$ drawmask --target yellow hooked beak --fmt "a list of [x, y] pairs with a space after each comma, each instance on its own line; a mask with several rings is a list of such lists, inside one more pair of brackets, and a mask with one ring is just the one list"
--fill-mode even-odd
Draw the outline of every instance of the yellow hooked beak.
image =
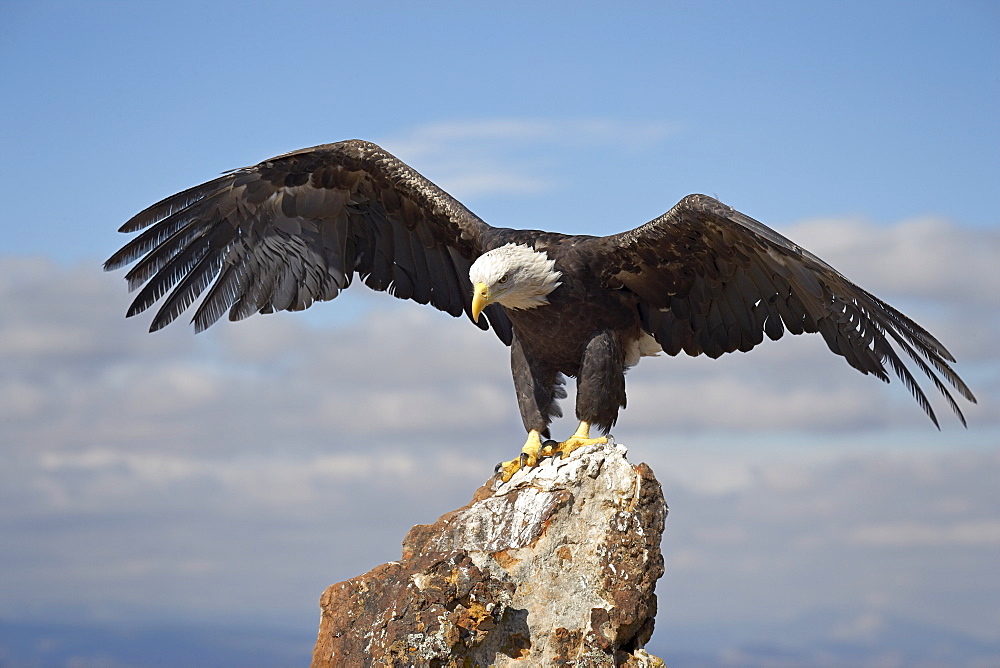
[[488, 287], [483, 283], [477, 283], [474, 287], [472, 306], [472, 317], [474, 322], [478, 322], [481, 311], [490, 303], [490, 297]]

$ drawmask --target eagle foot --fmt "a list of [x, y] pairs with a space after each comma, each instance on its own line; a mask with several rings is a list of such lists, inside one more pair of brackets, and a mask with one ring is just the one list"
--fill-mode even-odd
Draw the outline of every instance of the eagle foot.
[[522, 452], [519, 457], [508, 461], [499, 463], [496, 468], [496, 472], [500, 475], [501, 482], [507, 482], [519, 470], [523, 468], [531, 468], [537, 465], [537, 457], [533, 458], [528, 455], [528, 453]]
[[560, 456], [560, 458], [565, 458], [573, 451], [581, 447], [596, 444], [604, 444], [608, 443], [608, 437], [590, 438], [576, 438], [572, 437], [558, 444], [558, 448], [553, 454], [553, 456]]
[[581, 421], [579, 426], [575, 433], [565, 441], [559, 443], [554, 447], [553, 456], [558, 455], [562, 458], [566, 457], [575, 450], [581, 447], [596, 444], [605, 444], [609, 441], [608, 437], [591, 438], [589, 434], [590, 425], [586, 422]]
[[499, 476], [502, 483], [508, 482], [519, 469], [536, 467], [541, 458], [552, 457], [564, 458], [578, 448], [594, 444], [605, 444], [609, 442], [609, 437], [591, 438], [589, 434], [590, 424], [582, 421], [575, 433], [565, 441], [558, 443], [550, 439], [542, 443], [540, 432], [531, 430], [518, 458], [497, 464], [495, 471]]
[[519, 470], [523, 468], [532, 468], [537, 465], [542, 447], [540, 431], [531, 430], [526, 441], [518, 458], [517, 458], [498, 464], [496, 471], [500, 476], [501, 482], [507, 482]]

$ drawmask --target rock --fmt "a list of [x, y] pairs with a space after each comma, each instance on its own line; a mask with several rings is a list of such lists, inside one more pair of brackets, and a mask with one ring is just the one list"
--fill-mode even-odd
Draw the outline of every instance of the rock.
[[582, 447], [565, 459], [548, 459], [534, 469], [519, 471], [504, 485], [495, 477], [478, 489], [469, 505], [441, 516], [433, 525], [415, 525], [404, 539], [402, 561], [386, 563], [361, 576], [330, 586], [321, 597], [321, 622], [312, 664], [314, 668], [356, 666], [623, 666], [663, 666], [663, 662], [641, 650], [652, 634], [656, 609], [655, 582], [664, 573], [660, 542], [667, 510], [659, 484], [646, 464], [632, 466], [625, 458], [627, 450], [619, 444]]

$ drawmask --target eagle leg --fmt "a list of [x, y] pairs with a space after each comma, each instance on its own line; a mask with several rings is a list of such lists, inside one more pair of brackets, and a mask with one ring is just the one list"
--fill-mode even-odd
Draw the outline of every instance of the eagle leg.
[[581, 421], [576, 431], [567, 440], [560, 443], [554, 448], [556, 453], [560, 453], [563, 459], [573, 451], [581, 447], [594, 444], [604, 444], [608, 442], [608, 437], [590, 438], [590, 424], [585, 421]]
[[502, 482], [507, 482], [513, 476], [515, 472], [522, 468], [531, 468], [537, 465], [540, 450], [542, 449], [541, 434], [538, 430], [529, 430], [527, 439], [518, 458], [502, 463], [498, 466], [498, 471]]

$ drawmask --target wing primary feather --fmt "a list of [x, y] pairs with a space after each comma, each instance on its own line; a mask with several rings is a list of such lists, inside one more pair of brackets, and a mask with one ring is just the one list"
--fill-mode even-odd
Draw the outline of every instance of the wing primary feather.
[[231, 263], [227, 265], [224, 260], [222, 267], [225, 267], [202, 301], [192, 319], [197, 334], [203, 331], [213, 324], [227, 311], [231, 308], [238, 298], [240, 285], [244, 279], [243, 262]]
[[135, 261], [135, 260], [161, 245], [164, 241], [170, 238], [180, 229], [192, 223], [189, 219], [182, 217], [176, 217], [164, 221], [146, 230], [141, 234], [129, 242], [107, 260], [104, 264], [104, 271], [116, 270]]
[[887, 325], [911, 342], [931, 364], [963, 397], [973, 403], [977, 402], [976, 398], [966, 384], [950, 366], [947, 362], [955, 360], [944, 346], [925, 330], [903, 314], [883, 301], [859, 288], [864, 299], [870, 300], [871, 310], [877, 312], [887, 321]]
[[241, 320], [265, 309], [267, 305], [267, 300], [271, 292], [277, 268], [271, 255], [267, 237], [255, 241], [243, 258], [245, 264], [244, 273], [246, 280], [242, 286], [242, 290], [237, 299], [230, 308], [229, 319], [233, 321]]
[[955, 359], [947, 349], [932, 335], [925, 329], [904, 314], [885, 302], [860, 288], [857, 288], [864, 296], [872, 301], [885, 315], [899, 326], [900, 331], [905, 333], [911, 340], [915, 339], [928, 348], [934, 351], [945, 360], [955, 363]]
[[164, 199], [140, 212], [131, 218], [119, 228], [119, 232], [126, 233], [135, 232], [163, 219], [181, 212], [198, 202], [214, 195], [230, 187], [235, 178], [232, 174], [227, 174], [205, 183], [193, 187]]
[[208, 251], [207, 247], [198, 245], [191, 245], [184, 252], [176, 255], [167, 262], [150, 280], [135, 298], [127, 312], [126, 317], [131, 317], [145, 310], [163, 296], [168, 290], [185, 276], [201, 259]]
[[[192, 320], [197, 332], [213, 324], [228, 309], [230, 318], [239, 319], [256, 312], [303, 309], [319, 300], [333, 299], [358, 274], [373, 288], [434, 306], [456, 316], [470, 311], [471, 289], [462, 273], [483, 252], [493, 229], [449, 195], [373, 143], [354, 140], [291, 152], [249, 167], [230, 172], [166, 198], [141, 211], [120, 227], [123, 232], [140, 232], [104, 263], [108, 270], [135, 264], [126, 276], [131, 289], [139, 292], [130, 309], [131, 315], [166, 297], [153, 320], [154, 329], [164, 326], [200, 298]], [[500, 339], [510, 343], [510, 323], [502, 312], [494, 308], [477, 325], [484, 329], [494, 326]]]
[[[137, 242], [145, 237], [143, 242], [132, 247], [127, 246], [120, 251], [123, 255], [122, 259], [148, 250], [148, 254], [125, 275], [131, 290], [139, 286], [196, 238], [225, 223], [226, 217], [232, 212], [228, 208], [224, 211], [215, 200], [208, 199], [200, 201], [194, 205], [165, 219], [135, 240]], [[107, 263], [120, 259], [113, 256]]]
[[171, 322], [195, 300], [213, 279], [218, 272], [222, 257], [217, 253], [205, 253], [191, 269], [184, 279], [177, 284], [157, 312], [150, 326], [150, 332], [157, 331]]
[[940, 426], [932, 407], [923, 391], [910, 372], [902, 362], [885, 337], [883, 329], [882, 336], [876, 337], [875, 343], [876, 351], [887, 360], [894, 372], [915, 399], [919, 405], [940, 431]]
[[204, 236], [211, 230], [210, 226], [198, 220], [197, 224], [193, 224], [179, 230], [170, 238], [158, 247], [152, 250], [128, 272], [125, 277], [130, 291], [135, 290], [161, 273], [164, 268], [176, 257], [188, 252], [199, 244]]
[[931, 379], [937, 389], [945, 398], [948, 404], [964, 426], [967, 427], [967, 422], [960, 408], [947, 388], [934, 372], [913, 348], [893, 329], [888, 329], [889, 334], [923, 372], [927, 377]]

